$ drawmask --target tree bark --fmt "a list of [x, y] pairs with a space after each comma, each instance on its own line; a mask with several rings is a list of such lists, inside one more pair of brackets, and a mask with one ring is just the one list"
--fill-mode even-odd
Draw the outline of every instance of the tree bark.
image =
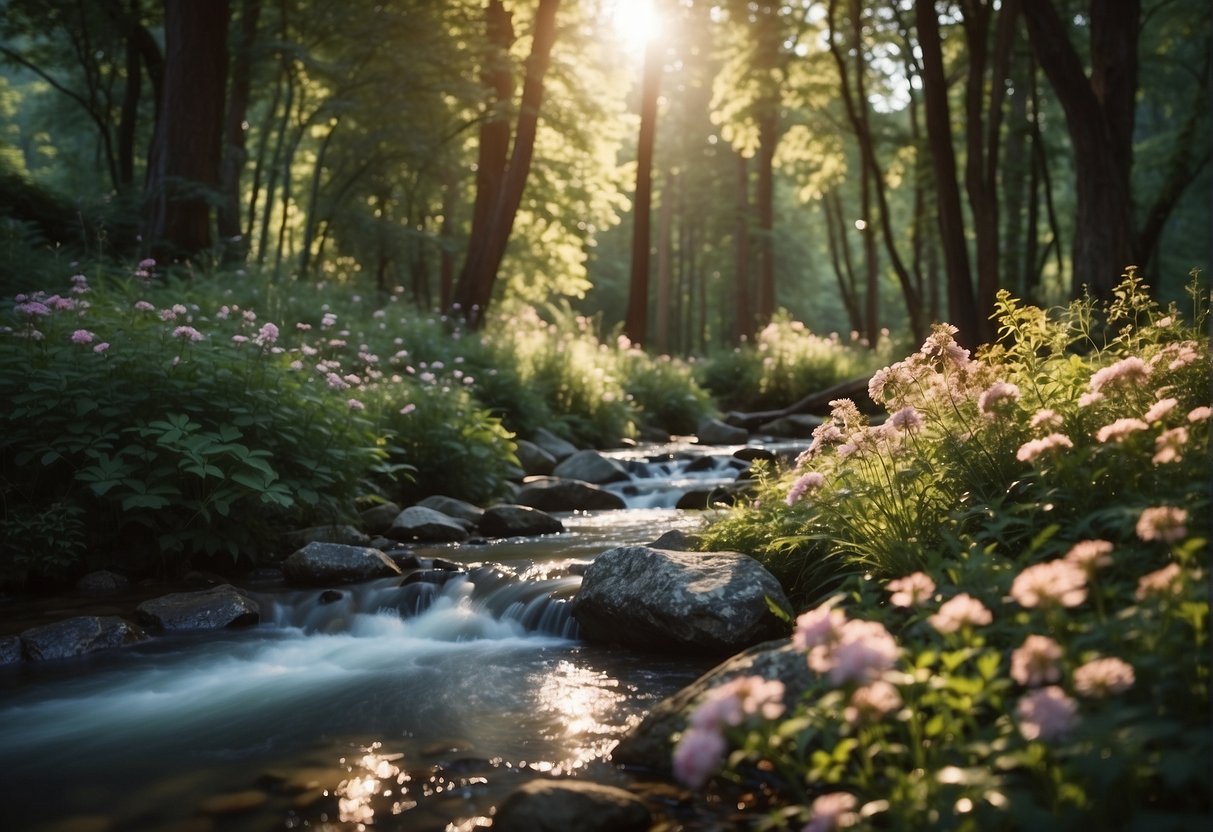
[[756, 195], [758, 206], [758, 284], [756, 316], [756, 324], [761, 327], [772, 319], [776, 306], [776, 277], [774, 247], [774, 155], [779, 138], [778, 121], [778, 102], [765, 101], [759, 116], [758, 178]]
[[665, 187], [661, 196], [661, 203], [658, 221], [657, 244], [657, 266], [656, 317], [654, 329], [654, 346], [659, 353], [665, 354], [670, 352], [670, 329], [673, 259], [672, 227], [677, 180], [676, 175], [667, 172], [665, 176]]
[[657, 108], [662, 70], [662, 57], [657, 38], [651, 38], [647, 44], [644, 61], [640, 113], [640, 122], [637, 146], [637, 166], [635, 194], [633, 204], [633, 227], [628, 302], [623, 332], [634, 344], [647, 343], [651, 236], [652, 170], [656, 131]]
[[750, 298], [749, 229], [749, 175], [747, 158], [738, 153], [737, 204], [735, 214], [734, 247], [735, 251], [734, 312], [734, 341], [741, 342], [749, 338], [754, 332], [754, 322]]
[[226, 263], [242, 263], [248, 254], [249, 240], [242, 232], [240, 214], [241, 202], [241, 178], [248, 156], [246, 147], [247, 129], [246, 117], [250, 100], [253, 53], [262, 4], [262, 0], [243, 0], [241, 9], [240, 38], [234, 48], [231, 64], [232, 69], [224, 131], [223, 153], [220, 183], [221, 197], [217, 217], [217, 231], [223, 246], [223, 258]]

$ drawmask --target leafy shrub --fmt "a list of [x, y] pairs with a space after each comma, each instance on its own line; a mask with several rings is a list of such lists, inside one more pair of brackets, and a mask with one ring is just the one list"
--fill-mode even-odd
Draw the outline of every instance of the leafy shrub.
[[798, 619], [795, 637], [818, 681], [801, 701], [782, 702], [782, 690], [754, 678], [720, 689], [697, 712], [675, 755], [676, 768], [687, 783], [701, 785], [732, 745], [725, 775], [777, 796], [769, 826], [1001, 829], [1100, 826], [1190, 828], [1207, 825], [1211, 806], [1205, 783], [1210, 762], [1207, 562], [1209, 371], [1205, 297], [1193, 285], [1194, 313], [1185, 324], [1176, 308], [1158, 309], [1132, 272], [1105, 309], [1083, 300], [1053, 316], [999, 296], [1000, 343], [973, 358], [953, 341], [951, 328], [938, 326], [919, 352], [875, 375], [869, 393], [890, 410], [884, 423], [871, 427], [848, 402], [840, 402], [796, 467], [761, 481], [758, 505], [737, 509], [707, 534], [709, 548], [724, 540], [747, 542], [768, 558], [815, 563], [831, 557], [833, 598], [800, 587], [800, 603], [818, 605]]
[[664, 355], [655, 357], [633, 347], [622, 352], [621, 356], [623, 383], [628, 399], [634, 405], [639, 423], [677, 435], [688, 435], [695, 432], [700, 421], [716, 412], [716, 407], [709, 393], [696, 383], [690, 367], [684, 362]]

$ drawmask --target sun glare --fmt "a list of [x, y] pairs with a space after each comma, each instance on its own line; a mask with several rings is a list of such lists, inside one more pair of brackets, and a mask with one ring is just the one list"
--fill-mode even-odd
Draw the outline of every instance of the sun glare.
[[629, 51], [641, 52], [649, 41], [660, 35], [661, 22], [652, 0], [612, 0], [610, 7], [610, 14], [616, 35]]

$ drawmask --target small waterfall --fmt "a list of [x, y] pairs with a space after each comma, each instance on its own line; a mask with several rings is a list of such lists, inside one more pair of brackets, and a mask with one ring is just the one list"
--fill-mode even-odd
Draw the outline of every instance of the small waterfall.
[[728, 489], [736, 483], [738, 475], [747, 468], [747, 463], [737, 457], [678, 452], [652, 455], [639, 458], [610, 454], [624, 465], [630, 476], [629, 480], [610, 484], [604, 487], [624, 498], [629, 509], [659, 508], [675, 508], [682, 497], [691, 492], [709, 492], [715, 489]]
[[532, 633], [577, 640], [581, 632], [571, 613], [571, 602], [582, 580], [578, 575], [524, 580], [513, 568], [499, 564], [474, 565], [469, 571], [421, 570], [399, 578], [382, 579], [338, 589], [297, 590], [259, 596], [265, 623], [275, 627], [297, 629], [306, 634], [358, 634], [367, 630], [367, 617], [391, 616], [404, 621], [410, 636], [445, 641], [508, 637]]

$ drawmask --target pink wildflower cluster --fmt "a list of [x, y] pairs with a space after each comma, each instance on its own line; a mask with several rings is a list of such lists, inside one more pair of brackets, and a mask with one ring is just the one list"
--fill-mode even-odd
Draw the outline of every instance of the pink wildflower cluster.
[[979, 395], [978, 402], [978, 408], [982, 416], [988, 419], [993, 419], [1006, 414], [1009, 410], [1021, 397], [1021, 391], [1017, 385], [1003, 381], [997, 381]]
[[674, 750], [673, 767], [676, 778], [685, 785], [692, 788], [702, 786], [721, 763], [727, 744], [723, 732], [726, 728], [740, 726], [748, 717], [759, 717], [765, 720], [775, 720], [784, 713], [783, 699], [785, 690], [782, 682], [758, 676], [746, 676], [735, 678], [710, 690], [706, 698], [690, 715], [688, 729], [684, 732]]
[[1021, 646], [1013, 651], [1011, 659], [1011, 678], [1019, 684], [1026, 687], [1035, 687], [1040, 685], [1059, 681], [1061, 674], [1059, 662], [1062, 656], [1062, 650], [1059, 644], [1051, 638], [1039, 635], [1029, 635]]
[[929, 622], [939, 632], [945, 634], [953, 633], [965, 628], [989, 625], [993, 621], [992, 613], [977, 599], [966, 593], [961, 593], [943, 603], [937, 612], [929, 617]]
[[1047, 742], [1064, 738], [1073, 728], [1077, 721], [1077, 703], [1058, 686], [1051, 685], [1031, 691], [1019, 700], [1016, 711], [1019, 722], [1020, 733], [1029, 741], [1038, 739]]
[[1133, 667], [1119, 658], [1109, 657], [1091, 660], [1076, 669], [1073, 674], [1074, 688], [1079, 695], [1090, 698], [1103, 698], [1109, 695], [1122, 693], [1130, 688], [1135, 682], [1135, 673]]
[[1099, 370], [1091, 378], [1089, 384], [1089, 391], [1094, 394], [1103, 394], [1106, 388], [1125, 387], [1142, 383], [1148, 378], [1151, 372], [1150, 366], [1139, 357], [1131, 356]]
[[935, 593], [936, 585], [929, 575], [920, 571], [904, 577], [890, 581], [886, 588], [892, 593], [890, 601], [893, 605], [901, 607], [914, 607], [918, 606], [927, 600]]
[[1038, 411], [1031, 417], [1030, 426], [1034, 431], [1049, 432], [1059, 431], [1064, 422], [1063, 417], [1054, 410], [1045, 408]]
[[811, 818], [808, 824], [803, 827], [802, 832], [829, 832], [855, 825], [861, 818], [855, 810], [859, 804], [855, 795], [845, 792], [832, 792], [817, 797], [811, 805]]
[[1182, 591], [1183, 583], [1183, 576], [1180, 567], [1177, 563], [1173, 563], [1146, 575], [1139, 580], [1135, 595], [1138, 600], [1144, 600], [1151, 597], [1171, 597], [1177, 595]]
[[1012, 599], [1025, 608], [1061, 606], [1066, 607], [1076, 607], [1085, 601], [1088, 593], [1086, 572], [1083, 567], [1068, 559], [1064, 558], [1031, 565], [1022, 570], [1013, 581], [1010, 592]]
[[1186, 524], [1188, 517], [1187, 510], [1171, 506], [1157, 506], [1144, 509], [1136, 525], [1136, 534], [1143, 542], [1158, 541], [1170, 543], [1182, 540], [1187, 534]]
[[791, 506], [800, 501], [807, 494], [818, 489], [823, 485], [825, 480], [824, 475], [818, 472], [810, 472], [800, 476], [793, 484], [786, 498], [786, 505]]
[[1143, 416], [1144, 421], [1151, 424], [1163, 420], [1178, 404], [1178, 399], [1171, 397], [1166, 397], [1154, 403]]
[[1113, 544], [1105, 540], [1095, 539], [1080, 541], [1074, 544], [1063, 557], [1063, 560], [1076, 566], [1084, 571], [1088, 578], [1092, 576], [1098, 568], [1111, 565], [1112, 559], [1110, 555], [1113, 550]]
[[1017, 451], [1017, 459], [1024, 462], [1032, 462], [1043, 454], [1052, 452], [1061, 449], [1068, 449], [1073, 448], [1073, 443], [1067, 435], [1060, 433], [1052, 433], [1044, 437], [1025, 442]]
[[1135, 418], [1120, 418], [1111, 423], [1100, 428], [1096, 434], [1097, 441], [1101, 443], [1112, 441], [1118, 443], [1122, 442], [1133, 433], [1149, 429], [1149, 424], [1145, 421]]
[[901, 654], [901, 650], [883, 625], [877, 622], [847, 618], [844, 614], [827, 603], [800, 616], [797, 620], [793, 640], [798, 647], [807, 650], [807, 661], [812, 670], [827, 677], [833, 685], [874, 682], [892, 668]]
[[1187, 427], [1180, 426], [1165, 431], [1155, 439], [1156, 451], [1151, 461], [1156, 465], [1178, 462], [1182, 460], [1185, 447], [1189, 440], [1189, 432]]

